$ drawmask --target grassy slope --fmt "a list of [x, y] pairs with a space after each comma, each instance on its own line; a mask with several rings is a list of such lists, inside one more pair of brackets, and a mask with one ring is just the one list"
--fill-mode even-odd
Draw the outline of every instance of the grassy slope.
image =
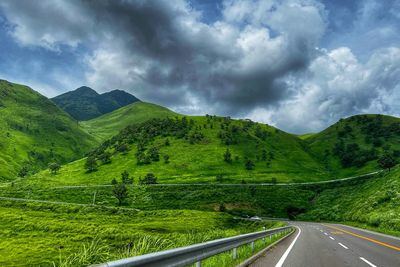
[[[369, 161], [363, 167], [353, 167], [343, 168], [342, 164], [337, 156], [333, 155], [333, 151], [335, 144], [339, 142], [339, 140], [343, 140], [344, 144], [354, 143], [358, 144], [361, 149], [373, 149], [373, 144], [366, 142], [367, 133], [362, 131], [361, 128], [375, 121], [379, 116], [382, 120], [382, 126], [386, 127], [392, 124], [400, 124], [400, 119], [395, 117], [380, 115], [357, 115], [340, 121], [321, 132], [313, 135], [305, 140], [308, 144], [312, 153], [318, 156], [330, 171], [332, 176], [343, 177], [366, 173], [380, 169], [376, 161], [376, 160]], [[379, 138], [383, 144], [378, 147], [375, 147], [379, 155], [381, 154], [385, 146], [390, 146], [390, 150], [400, 150], [400, 132], [388, 138]], [[338, 133], [344, 130], [347, 125], [353, 130], [349, 133], [340, 139]], [[325, 153], [326, 149], [329, 153], [325, 158]], [[364, 119], [363, 122], [359, 120]]]
[[[207, 123], [206, 117], [188, 117], [194, 120], [195, 124], [194, 128], [201, 127], [201, 131], [205, 136], [205, 142], [190, 144], [187, 140], [169, 137], [170, 146], [164, 146], [166, 137], [157, 137], [150, 146], [159, 147], [161, 161], [145, 165], [137, 165], [135, 156], [136, 150], [136, 145], [132, 145], [132, 149], [125, 155], [117, 153], [112, 158], [112, 163], [100, 166], [97, 172], [86, 173], [84, 168], [85, 158], [65, 165], [57, 175], [50, 175], [49, 171], [44, 171], [34, 177], [31, 181], [40, 183], [44, 182], [54, 185], [103, 184], [109, 184], [113, 178], [119, 178], [122, 171], [126, 170], [133, 176], [136, 181], [147, 173], [152, 172], [158, 177], [160, 183], [190, 183], [197, 182], [204, 183], [215, 182], [217, 175], [221, 174], [225, 177], [222, 182], [229, 183], [240, 183], [242, 179], [248, 182], [270, 182], [273, 177], [281, 182], [316, 181], [329, 178], [319, 163], [307, 153], [304, 142], [294, 136], [278, 130], [270, 126], [260, 124], [269, 134], [265, 141], [255, 136], [253, 130], [259, 124], [254, 124], [248, 134], [243, 132], [239, 138], [239, 143], [229, 146], [233, 158], [238, 155], [240, 160], [234, 160], [232, 164], [224, 162], [223, 155], [227, 148], [218, 137], [220, 130], [219, 125], [223, 118], [217, 118], [212, 121], [213, 128], [208, 124], [207, 128], [202, 127]], [[274, 154], [269, 166], [264, 160], [256, 159], [261, 153], [262, 149]], [[244, 168], [244, 157], [251, 158], [256, 164], [254, 170], [249, 171]], [[165, 164], [162, 157], [166, 154], [170, 156], [170, 163]], [[247, 122], [241, 121], [232, 121], [232, 123], [241, 127]]]
[[[0, 266], [55, 266], [83, 266], [161, 250], [249, 232], [261, 230], [263, 226], [270, 227], [282, 225], [278, 223], [258, 223], [234, 220], [232, 216], [224, 213], [181, 210], [168, 210], [147, 212], [143, 211], [104, 210], [100, 208], [59, 205], [24, 203], [1, 201], [0, 206], [0, 233], [2, 237], [0, 243]], [[133, 243], [130, 253], [127, 253], [127, 245]], [[88, 248], [87, 253], [83, 253], [83, 244]]]
[[153, 104], [142, 102], [136, 102], [112, 112], [91, 120], [87, 121], [80, 122], [80, 125], [88, 132], [97, 138], [97, 139], [102, 141], [111, 137], [127, 126], [131, 124], [140, 123], [153, 118], [160, 118], [177, 116], [178, 114], [175, 113], [166, 108]]
[[313, 204], [310, 209], [302, 218], [312, 220], [346, 221], [359, 223], [374, 227], [389, 233], [396, 231], [399, 236], [400, 230], [400, 166], [389, 172], [387, 172], [376, 178], [367, 180], [366, 182], [350, 186], [331, 189], [323, 191], [314, 199]]
[[57, 107], [49, 100], [28, 87], [0, 80], [0, 167], [0, 181], [14, 179], [18, 171], [25, 165], [30, 166], [31, 170], [46, 166], [49, 161], [55, 161], [64, 163], [81, 157], [98, 143], [80, 127], [64, 112]]

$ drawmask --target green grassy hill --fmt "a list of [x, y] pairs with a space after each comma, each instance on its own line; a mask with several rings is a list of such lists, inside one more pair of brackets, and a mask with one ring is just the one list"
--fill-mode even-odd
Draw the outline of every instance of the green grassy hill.
[[114, 90], [106, 93], [100, 94], [88, 87], [83, 86], [75, 90], [65, 93], [51, 99], [58, 106], [69, 114], [74, 118], [79, 121], [92, 119], [132, 103], [141, 101], [134, 96], [122, 90]]
[[[212, 183], [293, 182], [316, 181], [329, 178], [320, 163], [308, 153], [305, 142], [294, 136], [267, 125], [260, 124], [245, 120], [234, 120], [226, 118], [212, 116], [200, 117], [184, 117], [180, 116], [172, 119], [154, 119], [141, 124], [130, 126], [98, 148], [93, 154], [98, 165], [97, 171], [88, 173], [84, 166], [87, 159], [83, 159], [64, 165], [58, 175], [52, 175], [47, 171], [42, 172], [34, 177], [42, 182], [61, 185], [74, 184], [109, 184], [113, 178], [119, 178], [121, 173], [126, 170], [133, 176], [136, 181], [150, 172], [155, 174], [161, 183]], [[224, 156], [228, 148], [231, 155], [229, 160], [225, 161]], [[104, 160], [104, 155], [111, 156], [110, 160]], [[103, 121], [115, 112], [111, 114], [101, 117]], [[118, 123], [122, 123], [117, 117], [112, 117]], [[123, 112], [125, 108], [118, 111]]]
[[46, 166], [49, 162], [54, 161], [61, 163], [65, 163], [75, 159], [80, 158], [87, 152], [98, 144], [93, 137], [88, 134], [67, 114], [46, 98], [28, 87], [0, 80], [0, 181], [11, 180], [16, 178], [19, 171], [25, 167], [31, 172]]
[[104, 115], [91, 120], [87, 121], [80, 122], [80, 125], [88, 132], [99, 140], [103, 141], [117, 134], [121, 130], [130, 125], [144, 122], [150, 119], [157, 118], [161, 118], [179, 116], [178, 114], [173, 112], [168, 109], [154, 104], [142, 102], [136, 102]]
[[332, 174], [332, 176], [342, 177], [370, 172], [379, 169], [377, 163], [377, 159], [386, 151], [391, 154], [395, 158], [400, 159], [400, 119], [395, 117], [380, 115], [358, 115], [341, 120], [323, 131], [310, 137], [305, 140], [313, 153], [321, 159], [321, 161]]

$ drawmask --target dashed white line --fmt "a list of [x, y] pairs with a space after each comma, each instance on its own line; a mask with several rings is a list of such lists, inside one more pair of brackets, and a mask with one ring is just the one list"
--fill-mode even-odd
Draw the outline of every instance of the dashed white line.
[[372, 267], [377, 267], [377, 266], [373, 264], [364, 258], [362, 257], [360, 257], [360, 259]]
[[279, 261], [275, 266], [276, 267], [282, 267], [283, 264], [290, 252], [294, 245], [301, 233], [301, 229], [297, 227], [296, 227], [299, 231], [297, 235], [288, 248], [282, 256]]
[[336, 240], [334, 238], [330, 236], [329, 238], [332, 240]]
[[341, 243], [338, 243], [339, 245], [346, 249], [348, 249], [348, 247], [347, 247]]
[[329, 235], [326, 233], [324, 233], [324, 235]]

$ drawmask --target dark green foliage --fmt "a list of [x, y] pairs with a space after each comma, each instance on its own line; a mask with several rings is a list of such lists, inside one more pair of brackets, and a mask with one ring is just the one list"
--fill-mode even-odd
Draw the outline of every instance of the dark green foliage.
[[89, 173], [97, 170], [97, 162], [95, 157], [94, 156], [90, 156], [88, 157], [87, 158], [85, 164], [85, 168]]
[[114, 177], [111, 182], [111, 185], [115, 185], [119, 183], [118, 182]]
[[334, 155], [338, 156], [344, 168], [355, 166], [357, 167], [361, 167], [367, 162], [376, 159], [377, 153], [375, 149], [367, 150], [361, 149], [357, 143], [352, 143], [345, 145], [343, 141], [335, 144], [335, 146], [333, 151]]
[[395, 158], [387, 152], [381, 156], [378, 160], [378, 162], [379, 166], [383, 169], [388, 169], [390, 172], [390, 169], [394, 167], [397, 164]]
[[232, 163], [232, 156], [229, 150], [230, 149], [227, 149], [224, 154], [224, 161], [228, 163]]
[[68, 92], [51, 99], [51, 100], [68, 113], [74, 118], [79, 121], [92, 119], [130, 104], [139, 101], [136, 97], [126, 92], [119, 90], [115, 90], [101, 95], [92, 89], [84, 86], [79, 88], [74, 91]]
[[103, 152], [99, 157], [99, 159], [102, 163], [103, 164], [107, 164], [111, 163], [111, 153], [107, 151]]
[[148, 173], [148, 175], [147, 173], [143, 179], [139, 179], [139, 184], [144, 185], [153, 184], [157, 184], [157, 177], [152, 173]]
[[166, 146], [170, 146], [170, 142], [168, 138], [165, 140], [164, 146], [165, 145]]
[[52, 174], [58, 174], [56, 173], [60, 170], [61, 166], [60, 164], [54, 162], [49, 164], [49, 168]]
[[248, 170], [253, 170], [255, 166], [255, 165], [251, 159], [247, 158], [245, 161], [245, 169]]
[[154, 147], [151, 147], [149, 150], [149, 158], [153, 161], [159, 161], [160, 159], [158, 148]]
[[28, 175], [29, 171], [28, 167], [27, 166], [23, 166], [18, 173], [18, 176], [23, 178], [24, 177]]
[[170, 159], [169, 155], [165, 154], [163, 157], [164, 159], [164, 163], [167, 164], [169, 163], [169, 157]]
[[118, 205], [122, 205], [124, 201], [128, 198], [128, 191], [126, 185], [123, 183], [118, 183], [113, 186], [113, 192], [115, 199], [116, 197], [118, 201]]
[[218, 174], [216, 177], [216, 181], [218, 182], [222, 182], [223, 180], [223, 175], [222, 174]]
[[226, 211], [226, 207], [225, 207], [224, 203], [220, 203], [218, 211], [219, 210], [221, 212], [225, 212]]
[[123, 184], [133, 184], [134, 180], [133, 182], [133, 178], [130, 178], [129, 174], [126, 170], [122, 173], [121, 174], [121, 180]]

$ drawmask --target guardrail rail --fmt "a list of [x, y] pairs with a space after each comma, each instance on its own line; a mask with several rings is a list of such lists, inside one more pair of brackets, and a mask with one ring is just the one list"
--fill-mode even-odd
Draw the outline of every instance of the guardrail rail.
[[288, 233], [293, 229], [292, 225], [283, 227], [245, 234], [232, 237], [224, 238], [179, 248], [132, 257], [100, 264], [92, 265], [92, 267], [131, 267], [135, 266], [148, 267], [175, 267], [186, 266], [192, 264], [196, 264], [196, 267], [201, 267], [201, 261], [215, 255], [232, 250], [232, 255], [233, 259], [237, 259], [237, 248], [246, 244], [250, 244], [252, 249], [254, 250], [254, 242], [260, 239], [272, 236], [279, 233]]

